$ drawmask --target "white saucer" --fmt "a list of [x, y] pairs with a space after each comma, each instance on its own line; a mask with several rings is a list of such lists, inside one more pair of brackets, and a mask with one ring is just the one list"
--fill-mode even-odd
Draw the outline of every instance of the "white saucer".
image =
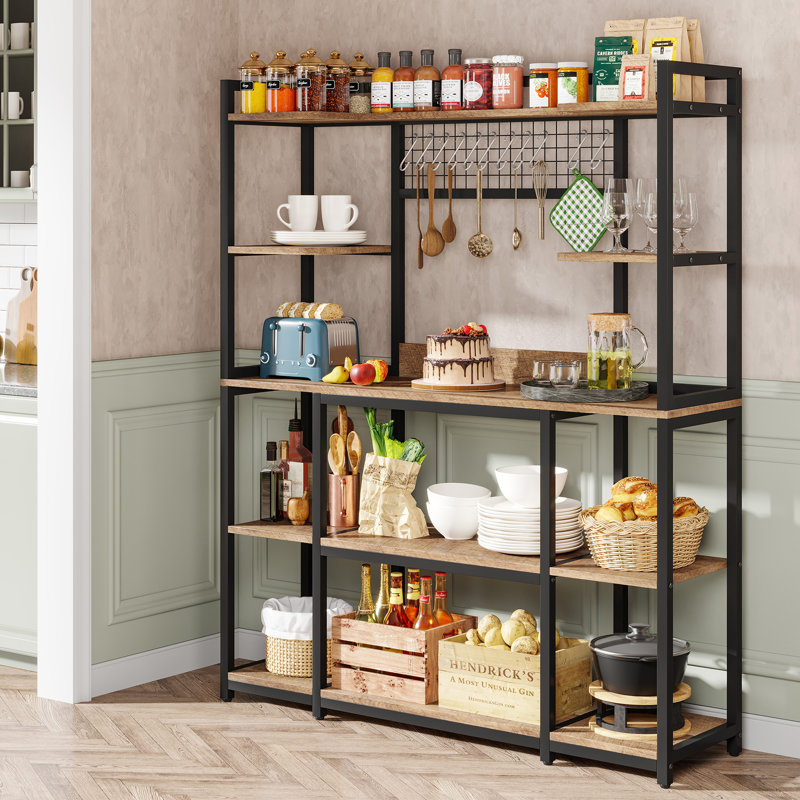
[[[526, 546], [516, 547], [512, 545], [499, 545], [482, 540], [479, 534], [478, 541], [479, 545], [490, 551], [514, 555], [521, 555], [540, 556], [540, 551], [539, 546]], [[556, 552], [557, 554], [570, 552], [579, 548], [582, 544], [582, 542], [575, 544], [556, 545]]]
[[[523, 507], [510, 502], [503, 495], [487, 498], [481, 498], [478, 502], [479, 509], [484, 508], [492, 512], [506, 514], [516, 517], [539, 517], [541, 509]], [[580, 511], [583, 507], [579, 500], [561, 496], [555, 500], [556, 517], [566, 513]]]
[[317, 231], [297, 232], [285, 230], [283, 231], [271, 231], [273, 241], [279, 244], [290, 245], [343, 246], [363, 243], [367, 237], [367, 231], [347, 231], [339, 232]]

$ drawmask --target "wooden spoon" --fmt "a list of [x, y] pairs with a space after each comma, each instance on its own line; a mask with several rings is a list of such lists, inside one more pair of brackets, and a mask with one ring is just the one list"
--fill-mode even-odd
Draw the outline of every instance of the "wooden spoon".
[[429, 204], [428, 228], [422, 239], [421, 247], [423, 252], [430, 257], [436, 256], [442, 252], [445, 246], [445, 242], [441, 234], [436, 227], [434, 221], [435, 168], [432, 163], [428, 165], [427, 180], [427, 185]]
[[357, 476], [362, 455], [361, 441], [357, 432], [352, 431], [348, 434], [347, 441], [347, 451], [352, 473]]
[[423, 269], [423, 255], [422, 244], [423, 238], [420, 221], [420, 187], [421, 173], [419, 165], [416, 166], [416, 208], [418, 237], [418, 269]]
[[456, 234], [456, 226], [453, 219], [452, 212], [453, 168], [448, 166], [448, 216], [443, 224], [442, 231], [442, 238], [448, 243], [454, 241]]
[[349, 432], [353, 427], [348, 418], [346, 406], [342, 405], [338, 405], [337, 410], [337, 414], [338, 428], [337, 432], [346, 440]]
[[332, 454], [333, 462], [335, 470], [334, 474], [341, 476], [346, 474], [345, 460], [346, 456], [345, 449], [345, 439], [339, 434], [332, 434], [330, 438], [330, 450]]

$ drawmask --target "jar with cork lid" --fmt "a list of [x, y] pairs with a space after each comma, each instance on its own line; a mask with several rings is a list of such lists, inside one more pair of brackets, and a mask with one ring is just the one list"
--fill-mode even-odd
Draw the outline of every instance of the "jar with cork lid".
[[286, 51], [279, 50], [266, 69], [266, 103], [268, 112], [290, 112], [295, 110], [295, 86], [294, 63], [286, 57]]
[[[602, 390], [631, 388], [631, 378], [633, 370], [637, 369], [645, 362], [648, 349], [646, 337], [638, 328], [632, 325], [630, 315], [626, 313], [608, 313], [588, 314], [587, 383], [589, 389], [598, 389]], [[640, 336], [643, 349], [642, 357], [637, 363], [632, 362], [631, 332], [635, 332]]]
[[326, 92], [325, 85], [327, 68], [325, 64], [316, 54], [316, 50], [312, 48], [305, 51], [301, 56], [300, 60], [295, 67], [296, 83], [296, 105], [298, 111], [324, 111], [326, 107]]
[[349, 65], [350, 72], [349, 93], [349, 113], [370, 113], [371, 79], [373, 69], [369, 63], [365, 61], [363, 53], [356, 52], [353, 60]]
[[252, 51], [250, 55], [250, 59], [240, 66], [240, 103], [241, 113], [264, 113], [266, 109], [266, 64], [260, 60], [258, 52]]
[[349, 95], [350, 67], [340, 56], [340, 51], [332, 50], [329, 58], [326, 62], [327, 73], [326, 82], [326, 112], [349, 112]]

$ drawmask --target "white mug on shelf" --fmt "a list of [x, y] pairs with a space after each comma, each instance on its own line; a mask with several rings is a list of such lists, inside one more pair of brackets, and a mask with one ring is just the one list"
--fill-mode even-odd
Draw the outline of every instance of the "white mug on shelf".
[[7, 36], [7, 32], [5, 24], [0, 24], [0, 50], [5, 50], [6, 48]]
[[8, 92], [6, 96], [6, 119], [13, 120], [19, 119], [24, 111], [24, 100], [19, 92]]
[[30, 186], [30, 170], [24, 170], [16, 171], [12, 170], [10, 173], [10, 186], [13, 188], [26, 188]]
[[356, 222], [359, 212], [357, 206], [351, 204], [351, 195], [323, 195], [321, 200], [323, 227], [325, 231], [334, 232], [346, 231]]
[[23, 50], [30, 48], [30, 23], [25, 22], [10, 23], [9, 49], [14, 50]]
[[[314, 231], [316, 228], [319, 204], [317, 195], [290, 195], [287, 203], [281, 204], [277, 210], [277, 215], [280, 221], [292, 231]], [[281, 212], [284, 208], [288, 208], [289, 220], [282, 218]]]

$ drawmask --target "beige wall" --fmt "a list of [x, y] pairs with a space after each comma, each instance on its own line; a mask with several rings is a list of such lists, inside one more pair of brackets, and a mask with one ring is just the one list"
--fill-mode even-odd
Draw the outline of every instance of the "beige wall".
[[[745, 289], [744, 294], [745, 376], [799, 381], [797, 301], [800, 273], [790, 261], [795, 239], [774, 222], [779, 210], [798, 207], [797, 158], [790, 137], [798, 115], [775, 76], [786, 72], [793, 41], [789, 0], [764, 0], [757, 15], [746, 2], [659, 5], [642, 1], [534, 3], [512, 0], [501, 4], [408, 1], [388, 25], [371, 1], [341, 3], [329, 8], [304, 0], [285, 5], [243, 0], [238, 3], [238, 40], [234, 33], [235, 11], [220, 12], [218, 2], [193, 3], [191, 15], [179, 3], [120, 5], [107, 0], [95, 5], [95, 199], [94, 358], [106, 359], [217, 348], [217, 176], [216, 81], [255, 48], [267, 57], [282, 47], [293, 57], [312, 45], [324, 56], [335, 46], [348, 58], [360, 48], [372, 62], [378, 49], [433, 47], [440, 66], [449, 46], [459, 46], [468, 55], [519, 52], [527, 59], [589, 58], [605, 18], [686, 12], [701, 17], [707, 61], [742, 65], [745, 77]], [[407, 274], [407, 339], [415, 341], [458, 320], [477, 319], [488, 325], [497, 346], [582, 348], [586, 313], [611, 305], [611, 266], [559, 265], [554, 258], [560, 247], [551, 229], [544, 244], [537, 241], [535, 202], [523, 203], [519, 217], [525, 240], [520, 252], [510, 248], [510, 202], [486, 202], [484, 228], [495, 240], [495, 252], [484, 262], [467, 255], [466, 241], [475, 223], [473, 202], [459, 201], [454, 211], [460, 235], [443, 255], [416, 271], [411, 249]], [[349, 192], [362, 210], [358, 225], [369, 231], [372, 242], [389, 240], [388, 130], [319, 129], [316, 154], [317, 192]], [[299, 188], [297, 130], [238, 130], [238, 242], [268, 242], [276, 205]], [[723, 314], [725, 285], [721, 268], [700, 268], [676, 274], [676, 372], [714, 376], [724, 372]], [[388, 353], [388, 259], [317, 259], [317, 297], [340, 302], [359, 319], [365, 353]], [[724, 130], [722, 122], [681, 121], [675, 148], [677, 171], [689, 177], [700, 196], [701, 222], [689, 243], [698, 248], [723, 249], [719, 223], [724, 219]], [[279, 302], [299, 294], [298, 260], [272, 258], [239, 262], [237, 344], [257, 348], [262, 320]], [[655, 286], [652, 266], [631, 267], [631, 308], [636, 322], [655, 340]], [[654, 122], [631, 122], [631, 175], [655, 174]], [[189, 112], [183, 85], [175, 76], [196, 74]], [[126, 102], [118, 112], [115, 85], [126, 84]]]

